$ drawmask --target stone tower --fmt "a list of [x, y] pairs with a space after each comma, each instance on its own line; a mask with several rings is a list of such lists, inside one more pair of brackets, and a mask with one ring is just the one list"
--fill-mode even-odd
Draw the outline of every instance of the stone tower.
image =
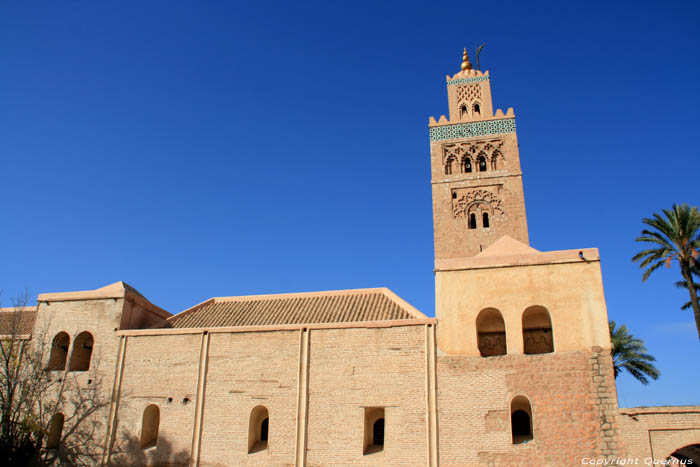
[[461, 72], [447, 78], [449, 119], [442, 115], [438, 121], [430, 116], [429, 124], [435, 245], [435, 261], [476, 255], [503, 236], [507, 235], [525, 244], [529, 243], [514, 113], [512, 107], [504, 114], [502, 110], [493, 111], [489, 75], [473, 69], [465, 48]]

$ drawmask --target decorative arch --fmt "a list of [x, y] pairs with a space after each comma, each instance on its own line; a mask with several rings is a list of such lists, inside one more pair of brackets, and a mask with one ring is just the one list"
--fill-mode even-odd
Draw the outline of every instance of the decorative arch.
[[46, 449], [55, 449], [59, 448], [63, 429], [64, 421], [64, 413], [57, 413], [52, 416], [49, 426], [48, 435], [46, 445]]
[[159, 406], [152, 404], [145, 408], [142, 418], [142, 424], [140, 446], [143, 449], [148, 449], [157, 445], [160, 417]]
[[518, 395], [512, 399], [510, 406], [512, 440], [513, 444], [521, 444], [526, 443], [534, 439], [533, 431], [532, 410], [530, 401], [525, 395]]
[[65, 370], [69, 347], [70, 345], [70, 336], [65, 332], [59, 332], [54, 338], [52, 342], [49, 360], [47, 367], [47, 370], [55, 371], [60, 370]]
[[249, 429], [248, 452], [251, 453], [267, 450], [268, 448], [269, 426], [269, 414], [268, 409], [264, 406], [260, 405], [255, 407], [251, 412], [249, 424]]
[[85, 331], [79, 334], [78, 334], [74, 342], [70, 360], [69, 371], [85, 371], [89, 370], [94, 342], [94, 338], [90, 332]]
[[498, 170], [504, 159], [503, 155], [501, 151], [497, 149], [495, 149], [492, 154], [491, 157], [490, 164], [491, 162], [491, 170]]
[[504, 209], [503, 204], [499, 197], [490, 191], [482, 189], [469, 190], [469, 191], [457, 189], [453, 198], [453, 217], [458, 218], [462, 217], [469, 218], [470, 214], [475, 213], [479, 215], [483, 212], [488, 212], [492, 222], [496, 213], [504, 214]]
[[480, 311], [476, 319], [477, 341], [479, 350], [482, 357], [507, 355], [506, 330], [504, 321], [501, 312], [494, 308], [487, 308]]
[[445, 175], [450, 175], [456, 171], [457, 160], [454, 156], [450, 156], [446, 159], [445, 166]]
[[479, 102], [475, 102], [473, 106], [473, 111], [476, 115], [480, 115], [480, 106]]
[[554, 343], [552, 326], [550, 314], [546, 308], [542, 306], [537, 305], [526, 308], [522, 316], [523, 343], [525, 354], [539, 354], [550, 353], [554, 351]]

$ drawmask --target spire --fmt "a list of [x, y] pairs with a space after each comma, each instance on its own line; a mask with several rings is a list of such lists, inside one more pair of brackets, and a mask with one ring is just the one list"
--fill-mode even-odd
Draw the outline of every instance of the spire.
[[473, 69], [472, 65], [469, 61], [468, 53], [467, 52], [466, 48], [464, 48], [463, 56], [463, 60], [461, 66], [461, 71]]

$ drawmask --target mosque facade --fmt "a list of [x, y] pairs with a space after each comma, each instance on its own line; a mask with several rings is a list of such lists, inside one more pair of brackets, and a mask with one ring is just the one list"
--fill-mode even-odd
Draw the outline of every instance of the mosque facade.
[[[307, 466], [519, 466], [630, 465], [626, 459], [638, 459], [637, 465], [672, 458], [700, 463], [700, 407], [660, 407], [622, 408], [618, 407], [599, 252], [594, 247], [541, 252], [530, 247], [514, 111], [493, 109], [489, 72], [474, 71], [465, 52], [460, 72], [446, 78], [449, 115], [429, 119], [429, 128], [434, 230], [436, 317], [428, 317], [386, 288], [213, 298], [174, 315], [160, 308], [123, 281], [90, 291], [39, 294], [27, 336], [33, 343], [42, 335], [52, 344], [46, 370], [76, 378], [85, 388], [96, 387], [106, 402], [93, 416], [96, 465]], [[68, 449], [75, 422], [68, 406], [51, 420], [52, 449]]]

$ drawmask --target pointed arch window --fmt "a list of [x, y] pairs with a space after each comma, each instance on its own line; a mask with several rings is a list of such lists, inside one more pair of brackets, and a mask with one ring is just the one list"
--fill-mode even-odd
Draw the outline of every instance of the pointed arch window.
[[480, 115], [480, 105], [477, 101], [477, 103], [474, 103], [473, 110], [475, 114]]
[[476, 215], [475, 213], [471, 213], [469, 217], [469, 223], [468, 225], [469, 229], [476, 229], [477, 227]]
[[147, 406], [143, 413], [142, 420], [142, 424], [140, 446], [142, 449], [146, 449], [157, 446], [160, 416], [158, 405], [152, 404]]
[[51, 351], [47, 368], [49, 370], [63, 370], [65, 369], [70, 343], [70, 338], [68, 334], [64, 332], [59, 332], [54, 338], [52, 342]]
[[512, 440], [513, 444], [523, 444], [533, 440], [533, 435], [532, 412], [530, 401], [524, 396], [520, 395], [513, 398], [511, 405], [511, 420]]
[[78, 334], [74, 342], [70, 360], [69, 371], [87, 371], [90, 367], [91, 357], [94, 343], [94, 339], [91, 333], [86, 331]]
[[263, 451], [268, 449], [269, 428], [269, 413], [266, 407], [262, 406], [256, 406], [251, 412], [249, 424], [249, 429], [248, 452], [253, 453]]
[[472, 163], [470, 157], [466, 156], [462, 159], [462, 172], [465, 173], [471, 173], [472, 171]]
[[483, 212], [482, 215], [483, 228], [489, 228], [490, 226], [489, 219], [489, 215], [487, 212]]
[[487, 171], [487, 165], [486, 158], [484, 155], [480, 155], [478, 158], [478, 164], [479, 172], [483, 172]]
[[468, 109], [467, 105], [462, 105], [460, 111], [460, 116], [462, 117], [468, 114]]

